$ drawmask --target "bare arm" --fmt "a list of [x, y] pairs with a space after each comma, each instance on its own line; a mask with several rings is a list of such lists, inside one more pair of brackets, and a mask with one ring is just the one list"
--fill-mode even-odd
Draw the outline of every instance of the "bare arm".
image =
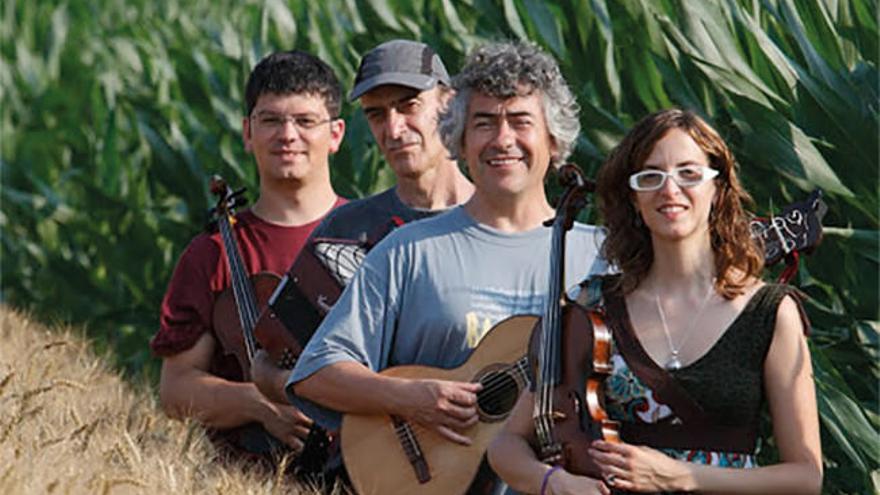
[[373, 414], [394, 414], [420, 423], [436, 430], [442, 435], [453, 441], [469, 445], [471, 439], [457, 432], [471, 426], [478, 421], [476, 409], [476, 393], [480, 388], [480, 384], [426, 379], [411, 379], [387, 376], [376, 373], [359, 363], [351, 361], [345, 361], [326, 366], [293, 386], [296, 394], [331, 409], [346, 413]]
[[822, 470], [818, 417], [810, 357], [797, 307], [788, 296], [782, 302], [778, 310], [775, 330], [764, 366], [764, 385], [773, 422], [774, 436], [779, 448], [781, 462], [770, 466], [752, 469], [722, 468], [675, 461], [650, 448], [600, 443], [593, 444], [600, 452], [598, 456], [613, 466], [607, 472], [618, 477], [616, 488], [644, 491], [676, 490], [731, 494], [817, 494], [821, 492]]
[[296, 449], [302, 446], [301, 438], [305, 438], [311, 421], [293, 406], [273, 402], [262, 395], [253, 383], [228, 381], [208, 372], [210, 360], [216, 345], [215, 339], [205, 332], [192, 348], [163, 360], [159, 389], [160, 400], [165, 413], [176, 418], [193, 417], [210, 427], [221, 429], [234, 427], [253, 421], [261, 422], [270, 433]]
[[611, 492], [602, 481], [586, 477], [574, 475], [560, 469], [550, 474], [552, 467], [539, 461], [527, 440], [533, 430], [532, 412], [534, 401], [534, 394], [526, 390], [520, 397], [501, 433], [494, 440], [487, 451], [489, 461], [495, 471], [506, 483], [519, 492], [534, 494], [539, 493], [545, 477], [549, 475], [545, 491], [545, 495], [590, 494], [596, 493], [606, 495]]

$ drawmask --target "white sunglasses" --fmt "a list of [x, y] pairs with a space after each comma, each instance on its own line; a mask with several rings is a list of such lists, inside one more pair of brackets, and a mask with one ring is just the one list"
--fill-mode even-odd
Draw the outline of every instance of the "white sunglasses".
[[659, 190], [664, 186], [666, 179], [670, 177], [681, 187], [692, 188], [716, 177], [719, 173], [719, 171], [708, 166], [702, 165], [685, 165], [673, 169], [669, 172], [654, 169], [641, 171], [631, 175], [629, 178], [629, 185], [632, 190], [642, 192]]

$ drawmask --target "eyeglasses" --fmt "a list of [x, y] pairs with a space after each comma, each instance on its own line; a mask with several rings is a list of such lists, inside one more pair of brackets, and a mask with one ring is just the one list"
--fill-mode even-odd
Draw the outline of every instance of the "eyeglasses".
[[719, 171], [704, 165], [685, 165], [673, 169], [669, 172], [654, 169], [641, 171], [631, 175], [629, 178], [629, 185], [632, 190], [642, 192], [659, 190], [664, 186], [667, 178], [670, 177], [681, 187], [690, 188], [695, 187], [716, 177], [719, 173]]
[[287, 122], [291, 122], [298, 132], [302, 132], [310, 130], [322, 124], [330, 122], [335, 119], [331, 118], [321, 119], [316, 116], [308, 114], [298, 115], [289, 115], [270, 113], [260, 113], [251, 117], [257, 125], [257, 128], [269, 132], [275, 132], [283, 128]]

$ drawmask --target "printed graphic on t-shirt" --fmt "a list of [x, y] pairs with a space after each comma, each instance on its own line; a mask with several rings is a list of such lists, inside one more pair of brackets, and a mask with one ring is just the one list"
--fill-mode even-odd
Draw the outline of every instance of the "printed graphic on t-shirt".
[[465, 320], [467, 332], [466, 339], [468, 347], [475, 348], [490, 329], [497, 323], [514, 315], [541, 315], [544, 305], [544, 294], [515, 292], [510, 290], [489, 288], [475, 291], [471, 290], [471, 310], [465, 313]]

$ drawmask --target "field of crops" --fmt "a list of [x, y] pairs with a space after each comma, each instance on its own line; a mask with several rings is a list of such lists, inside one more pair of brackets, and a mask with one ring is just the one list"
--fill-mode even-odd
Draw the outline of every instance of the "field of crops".
[[[145, 345], [157, 326], [157, 309], [175, 261], [188, 240], [203, 227], [210, 203], [206, 179], [214, 172], [255, 191], [255, 168], [241, 146], [242, 85], [251, 67], [270, 50], [298, 48], [318, 54], [335, 68], [348, 87], [362, 52], [393, 37], [420, 39], [434, 46], [454, 73], [468, 50], [483, 40], [531, 39], [555, 54], [582, 107], [582, 134], [572, 159], [591, 175], [630, 125], [650, 111], [675, 105], [696, 110], [721, 131], [737, 155], [744, 184], [756, 200], [755, 212], [762, 215], [822, 187], [829, 207], [823, 244], [803, 264], [795, 282], [812, 297], [807, 308], [814, 327], [811, 341], [821, 416], [827, 493], [868, 493], [876, 490], [880, 453], [878, 403], [878, 299], [878, 209], [878, 135], [878, 6], [876, 0], [460, 0], [159, 0], [43, 1], [9, 0], [0, 7], [0, 280], [3, 303], [28, 310], [42, 321], [62, 321], [84, 327], [100, 354], [108, 351], [129, 380], [155, 382], [157, 363]], [[391, 183], [360, 111], [348, 104], [342, 112], [349, 126], [342, 150], [331, 161], [336, 191], [351, 197], [365, 196]], [[775, 451], [768, 442], [760, 455], [770, 461]]]
[[148, 384], [133, 385], [122, 380], [105, 357], [97, 356], [80, 331], [64, 327], [47, 328], [30, 317], [0, 306], [0, 407], [5, 413], [0, 420], [0, 493], [22, 495], [52, 493], [85, 494], [165, 493], [245, 495], [250, 493], [305, 495], [320, 493], [313, 488], [295, 486], [292, 481], [218, 462], [217, 453], [199, 426], [170, 420], [160, 411]]

